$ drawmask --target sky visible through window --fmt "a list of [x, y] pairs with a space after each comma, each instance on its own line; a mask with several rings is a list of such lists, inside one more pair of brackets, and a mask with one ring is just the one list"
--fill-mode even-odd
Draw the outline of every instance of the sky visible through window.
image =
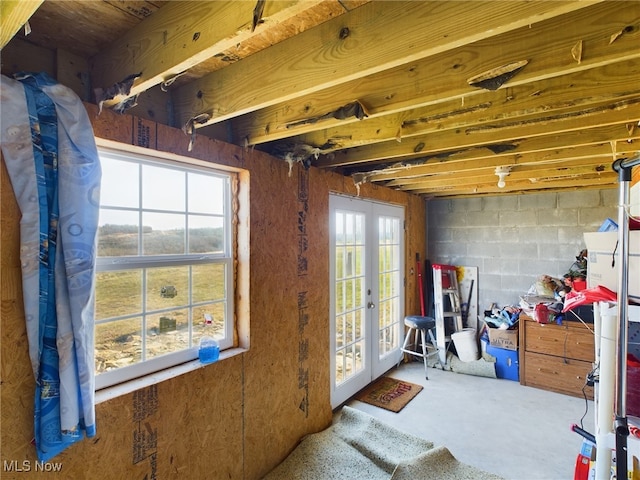
[[222, 225], [216, 216], [224, 214], [222, 196], [224, 192], [224, 178], [191, 171], [187, 172], [169, 167], [132, 163], [107, 157], [103, 163], [103, 175], [102, 179], [100, 225], [138, 225], [137, 211], [142, 202], [143, 214], [143, 225], [159, 230], [185, 229], [185, 211], [189, 213], [188, 220], [190, 228], [216, 228]]

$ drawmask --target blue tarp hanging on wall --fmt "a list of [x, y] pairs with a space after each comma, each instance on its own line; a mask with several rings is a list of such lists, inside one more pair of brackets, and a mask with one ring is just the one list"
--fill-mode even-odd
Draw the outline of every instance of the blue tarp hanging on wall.
[[0, 87], [1, 129], [0, 143], [14, 191], [22, 214], [20, 250], [22, 269], [25, 313], [30, 357], [36, 382], [34, 413], [34, 433], [38, 460], [47, 461], [84, 436], [95, 436], [94, 322], [95, 254], [99, 207], [99, 194], [101, 171], [92, 128], [82, 102], [73, 91], [41, 73], [16, 75], [17, 81], [2, 75]]

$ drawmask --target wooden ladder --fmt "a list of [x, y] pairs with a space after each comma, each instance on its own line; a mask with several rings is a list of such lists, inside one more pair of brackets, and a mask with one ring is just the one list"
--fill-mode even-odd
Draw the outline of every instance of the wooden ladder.
[[433, 264], [434, 312], [434, 316], [436, 323], [436, 339], [439, 355], [439, 359], [442, 365], [446, 364], [446, 356], [451, 340], [451, 333], [460, 332], [463, 328], [463, 323], [456, 267], [451, 265]]

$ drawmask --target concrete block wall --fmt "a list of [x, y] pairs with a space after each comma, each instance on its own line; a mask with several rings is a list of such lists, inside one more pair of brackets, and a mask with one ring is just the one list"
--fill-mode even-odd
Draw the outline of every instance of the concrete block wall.
[[430, 262], [478, 267], [478, 311], [481, 318], [484, 310], [494, 303], [501, 307], [508, 305], [518, 305], [521, 295], [526, 293], [541, 274], [561, 278], [567, 272], [581, 250], [585, 248], [583, 233], [596, 231], [608, 217], [617, 222], [618, 189], [607, 189], [488, 197], [461, 199], [436, 199], [428, 201], [427, 234], [428, 256]]

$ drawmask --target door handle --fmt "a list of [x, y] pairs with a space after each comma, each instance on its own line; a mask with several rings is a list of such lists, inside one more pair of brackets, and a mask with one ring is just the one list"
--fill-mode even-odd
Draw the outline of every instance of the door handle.
[[372, 302], [368, 302], [367, 304], [367, 308], [370, 309], [371, 309], [375, 308], [375, 304]]

